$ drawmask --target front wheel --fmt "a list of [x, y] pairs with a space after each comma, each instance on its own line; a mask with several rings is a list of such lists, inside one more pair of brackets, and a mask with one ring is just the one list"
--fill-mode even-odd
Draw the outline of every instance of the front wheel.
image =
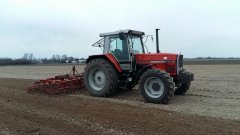
[[155, 69], [151, 69], [143, 73], [143, 74], [140, 78], [139, 86], [140, 88], [140, 92], [144, 98], [147, 102], [155, 103], [159, 103], [168, 104], [174, 94], [175, 84], [173, 81], [173, 78], [169, 76], [169, 75], [167, 72]]

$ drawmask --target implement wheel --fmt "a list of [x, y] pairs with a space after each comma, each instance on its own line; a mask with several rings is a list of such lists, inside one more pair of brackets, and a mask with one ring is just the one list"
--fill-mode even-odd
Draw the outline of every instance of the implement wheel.
[[140, 86], [140, 92], [144, 98], [147, 102], [155, 103], [159, 103], [168, 104], [174, 94], [175, 84], [173, 81], [173, 78], [169, 76], [169, 75], [167, 72], [155, 69], [151, 69], [143, 73], [143, 74], [140, 79], [139, 88]]
[[107, 61], [103, 59], [94, 59], [88, 63], [86, 69], [85, 67], [84, 79], [84, 83], [86, 88], [91, 95], [101, 97], [105, 96], [109, 96], [113, 94], [117, 89], [118, 85], [118, 76], [116, 71], [112, 65]]

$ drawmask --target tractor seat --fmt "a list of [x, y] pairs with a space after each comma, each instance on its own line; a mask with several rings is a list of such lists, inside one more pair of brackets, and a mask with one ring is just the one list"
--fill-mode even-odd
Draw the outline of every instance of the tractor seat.
[[120, 57], [122, 53], [121, 50], [117, 49], [116, 49], [113, 51], [112, 52], [113, 54], [118, 57], [119, 55]]
[[128, 58], [128, 54], [126, 54], [119, 49], [114, 49], [116, 50], [112, 51], [113, 55], [119, 60], [121, 61], [130, 59]]

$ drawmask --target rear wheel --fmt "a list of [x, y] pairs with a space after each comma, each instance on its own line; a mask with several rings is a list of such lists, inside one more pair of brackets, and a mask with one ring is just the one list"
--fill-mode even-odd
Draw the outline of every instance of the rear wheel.
[[151, 69], [142, 74], [139, 84], [141, 94], [147, 102], [155, 103], [159, 103], [168, 104], [174, 94], [174, 91], [175, 85], [173, 81], [173, 78], [169, 76], [169, 75], [167, 72], [155, 69]]
[[174, 94], [177, 95], [183, 95], [189, 90], [191, 83], [190, 81], [189, 83], [183, 84], [179, 87], [176, 89]]
[[94, 59], [88, 63], [86, 69], [85, 67], [84, 82], [85, 86], [89, 93], [94, 96], [101, 96], [99, 97], [105, 96], [109, 96], [113, 94], [117, 89], [118, 83], [118, 76], [116, 71], [112, 65], [107, 61], [103, 59]]

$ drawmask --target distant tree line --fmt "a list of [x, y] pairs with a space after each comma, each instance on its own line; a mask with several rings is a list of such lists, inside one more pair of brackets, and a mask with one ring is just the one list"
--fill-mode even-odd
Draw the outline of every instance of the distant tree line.
[[75, 58], [71, 56], [70, 57], [66, 55], [54, 55], [50, 58], [37, 58], [39, 59], [34, 58], [32, 53], [24, 53], [23, 57], [18, 59], [6, 58], [0, 58], [0, 65], [19, 65], [36, 64], [46, 64], [63, 63], [84, 63], [85, 61], [85, 59], [83, 58]]
[[62, 56], [58, 55], [54, 55], [50, 58], [37, 59], [42, 63], [79, 63], [85, 60], [84, 58], [75, 58], [71, 56], [63, 55]]
[[21, 65], [32, 64], [32, 61], [31, 60], [19, 59], [4, 58], [0, 58], [0, 65]]
[[189, 65], [206, 65], [213, 64], [211, 65], [222, 64], [240, 64], [240, 58], [236, 57], [218, 58], [220, 57], [199, 57], [195, 58], [185, 58], [184, 60], [184, 64]]
[[198, 57], [194, 58], [186, 58], [189, 59], [240, 59], [239, 57], [221, 57], [223, 58], [219, 57]]

